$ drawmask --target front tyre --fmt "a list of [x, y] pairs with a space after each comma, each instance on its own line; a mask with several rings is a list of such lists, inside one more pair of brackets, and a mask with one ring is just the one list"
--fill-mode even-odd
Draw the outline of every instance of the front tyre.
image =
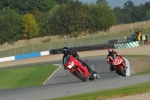
[[125, 71], [121, 68], [119, 68], [120, 72], [121, 77], [122, 76], [126, 76], [126, 71]]
[[75, 70], [74, 73], [76, 76], [84, 82], [88, 81], [87, 80], [87, 78], [80, 74], [78, 70]]

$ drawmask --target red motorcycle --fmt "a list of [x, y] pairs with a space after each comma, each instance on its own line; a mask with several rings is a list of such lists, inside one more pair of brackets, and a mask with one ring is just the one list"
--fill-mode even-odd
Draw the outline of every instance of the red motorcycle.
[[124, 60], [118, 56], [113, 58], [111, 56], [112, 64], [114, 66], [114, 70], [115, 69], [117, 74], [122, 76], [126, 76], [126, 69]]
[[80, 79], [84, 82], [87, 81], [88, 78], [91, 82], [92, 81], [95, 79], [93, 73], [92, 69], [87, 69], [87, 67], [80, 62], [80, 61], [76, 59], [71, 55], [67, 55], [63, 60], [64, 60], [64, 64], [67, 69], [70, 70], [71, 73]]

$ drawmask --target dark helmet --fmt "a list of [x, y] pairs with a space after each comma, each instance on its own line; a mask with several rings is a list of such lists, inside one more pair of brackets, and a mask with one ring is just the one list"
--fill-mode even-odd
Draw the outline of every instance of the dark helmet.
[[65, 55], [69, 53], [70, 51], [68, 47], [63, 47], [62, 52], [64, 53], [62, 54], [66, 54]]
[[108, 51], [109, 54], [113, 54], [114, 50], [111, 48], [109, 48]]

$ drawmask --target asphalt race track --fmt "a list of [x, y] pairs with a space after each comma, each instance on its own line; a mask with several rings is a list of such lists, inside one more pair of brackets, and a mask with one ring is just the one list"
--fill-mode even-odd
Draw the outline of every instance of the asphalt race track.
[[[83, 58], [83, 60], [88, 60], [87, 64], [90, 66], [93, 65], [94, 67], [94, 68], [100, 76], [102, 78], [91, 81], [83, 82], [71, 74], [70, 73], [68, 70], [64, 70], [63, 67], [61, 67], [47, 80], [43, 83], [45, 85], [31, 87], [27, 87], [11, 89], [0, 90], [0, 100], [42, 100], [50, 98], [54, 98], [64, 96], [66, 96], [90, 92], [101, 90], [116, 88], [125, 86], [129, 86], [135, 84], [146, 82], [150, 82], [150, 75], [148, 74], [149, 75], [130, 76], [130, 70], [133, 68], [130, 68], [130, 64], [127, 59], [125, 59], [128, 67], [128, 76], [126, 77], [121, 77], [114, 72], [110, 72], [109, 67], [109, 66], [106, 62], [106, 61], [105, 57], [104, 57], [100, 56], [102, 57], [97, 57]], [[61, 66], [62, 62], [60, 61], [57, 61], [53, 62], [44, 62], [42, 63], [53, 64], [60, 64]]]

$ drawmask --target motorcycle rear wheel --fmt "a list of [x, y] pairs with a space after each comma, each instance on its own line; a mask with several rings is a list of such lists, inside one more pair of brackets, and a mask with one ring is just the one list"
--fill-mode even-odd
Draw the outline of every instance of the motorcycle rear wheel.
[[87, 80], [87, 78], [80, 74], [78, 70], [75, 70], [74, 73], [76, 76], [84, 82], [88, 81]]

